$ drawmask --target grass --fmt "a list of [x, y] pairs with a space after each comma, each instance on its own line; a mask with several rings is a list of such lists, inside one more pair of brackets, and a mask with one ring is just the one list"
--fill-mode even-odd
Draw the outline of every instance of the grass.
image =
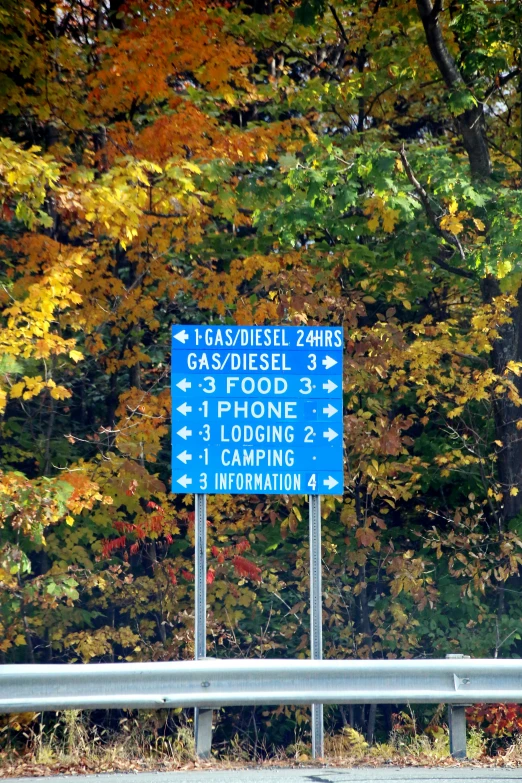
[[[285, 748], [272, 748], [261, 736], [254, 746], [248, 738], [237, 734], [216, 750], [211, 762], [198, 762], [195, 751], [192, 721], [181, 712], [175, 716], [176, 726], [169, 725], [169, 714], [138, 712], [122, 718], [114, 729], [100, 729], [88, 714], [77, 711], [62, 711], [51, 720], [40, 721], [36, 714], [13, 716], [0, 722], [0, 776], [37, 775], [53, 772], [68, 773], [170, 769], [216, 766], [228, 768], [265, 764], [278, 765], [327, 764], [340, 767], [359, 765], [379, 766], [383, 764], [437, 766], [456, 763], [450, 758], [447, 728], [439, 726], [428, 734], [392, 731], [387, 741], [370, 746], [359, 732], [349, 727], [325, 737], [325, 759], [314, 762], [306, 735], [296, 735], [295, 742]], [[471, 728], [468, 732], [468, 763], [522, 766], [522, 735], [495, 757], [486, 756], [486, 739], [480, 731]]]

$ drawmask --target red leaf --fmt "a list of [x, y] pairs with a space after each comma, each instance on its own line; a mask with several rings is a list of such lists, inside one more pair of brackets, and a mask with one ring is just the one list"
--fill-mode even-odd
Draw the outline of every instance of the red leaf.
[[256, 581], [261, 581], [261, 569], [243, 557], [236, 555], [232, 561], [234, 568], [239, 576], [246, 577]]

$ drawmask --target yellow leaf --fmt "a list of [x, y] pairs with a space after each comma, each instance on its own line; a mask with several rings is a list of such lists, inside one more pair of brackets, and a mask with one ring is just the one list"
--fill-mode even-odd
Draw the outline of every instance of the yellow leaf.
[[383, 216], [383, 230], [389, 233], [393, 232], [394, 229], [399, 217], [399, 211], [392, 209], [385, 209]]
[[522, 363], [509, 360], [506, 366], [506, 370], [512, 372], [517, 376], [520, 376], [522, 372]]
[[448, 208], [450, 215], [455, 215], [456, 213], [458, 208], [458, 204], [455, 198], [452, 198], [448, 206]]
[[440, 222], [440, 228], [448, 231], [455, 235], [457, 235], [463, 231], [463, 225], [457, 217], [452, 214], [443, 217]]
[[499, 279], [506, 277], [510, 273], [512, 269], [512, 265], [511, 261], [507, 259], [502, 259], [504, 260], [499, 261], [497, 268], [497, 275]]
[[485, 225], [481, 220], [477, 218], [473, 218], [473, 222], [478, 230], [480, 231], [484, 231], [485, 229]]
[[72, 516], [68, 515], [67, 515], [65, 519], [67, 525], [72, 526], [74, 523], [74, 519]]
[[83, 359], [84, 357], [82, 353], [76, 350], [71, 350], [69, 353], [69, 357], [75, 362], [77, 362]]
[[25, 383], [26, 382], [22, 381], [17, 383], [12, 386], [10, 391], [10, 395], [12, 398], [16, 398], [21, 396], [24, 390], [25, 386]]
[[235, 97], [233, 91], [231, 90], [225, 89], [227, 90], [223, 90], [223, 96], [226, 102], [230, 105], [234, 105], [235, 101]]
[[72, 396], [71, 392], [62, 386], [58, 386], [51, 389], [51, 397], [57, 400], [66, 399]]
[[512, 496], [516, 496], [518, 495], [519, 491], [517, 487], [512, 487], [510, 491], [510, 495]]
[[22, 396], [24, 400], [27, 400], [37, 396], [44, 387], [44, 385], [41, 381], [40, 375], [35, 378], [25, 378], [26, 384], [28, 388], [24, 392]]
[[368, 220], [367, 226], [370, 231], [374, 231], [378, 228], [379, 224], [379, 219], [378, 215], [374, 215], [370, 220]]
[[20, 634], [19, 634], [14, 638], [15, 645], [19, 646], [24, 645], [26, 644], [26, 640], [24, 636]]

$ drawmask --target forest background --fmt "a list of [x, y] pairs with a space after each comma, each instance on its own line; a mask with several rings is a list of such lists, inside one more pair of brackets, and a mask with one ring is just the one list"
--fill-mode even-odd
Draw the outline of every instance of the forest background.
[[[345, 495], [323, 501], [324, 649], [326, 658], [442, 657], [447, 653], [507, 657], [521, 653], [522, 473], [522, 268], [520, 262], [522, 231], [522, 10], [518, 0], [405, 0], [245, 0], [19, 0], [0, 0], [0, 662], [175, 660], [193, 657], [193, 495], [170, 495], [169, 383], [171, 323], [344, 325]], [[309, 656], [307, 497], [209, 497], [209, 656]], [[305, 710], [227, 712], [221, 731], [265, 731], [273, 744], [288, 742], [308, 721]], [[330, 725], [354, 724], [370, 737], [391, 727], [391, 708], [331, 709]]]

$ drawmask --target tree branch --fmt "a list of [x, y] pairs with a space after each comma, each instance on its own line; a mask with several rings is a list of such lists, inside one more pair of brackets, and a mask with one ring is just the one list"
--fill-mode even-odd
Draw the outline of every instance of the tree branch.
[[[466, 260], [465, 252], [457, 236], [447, 231], [441, 229], [439, 220], [432, 206], [430, 196], [415, 175], [411, 166], [406, 156], [404, 145], [400, 151], [400, 155], [407, 177], [414, 188], [423, 206], [428, 219], [439, 235], [455, 248], [459, 253], [462, 260]], [[476, 280], [476, 275], [471, 271], [450, 265], [443, 257], [437, 257], [432, 259], [439, 267], [449, 272], [469, 279]]]
[[176, 213], [160, 213], [152, 211], [147, 210], [143, 210], [142, 213], [147, 216], [156, 217], [166, 219], [185, 217], [187, 217], [187, 214], [182, 212]]
[[350, 42], [348, 38], [344, 27], [340, 19], [334, 6], [330, 4], [329, 7], [338, 28], [340, 32], [342, 39], [344, 40], [348, 47], [350, 47]]
[[499, 145], [490, 140], [489, 144], [501, 154], [511, 160], [521, 168], [522, 168], [522, 163], [515, 157], [501, 148]]
[[438, 219], [432, 207], [429, 194], [427, 192], [416, 177], [410, 164], [406, 156], [404, 145], [403, 145], [399, 153], [408, 178], [420, 199], [428, 218], [432, 224], [437, 230], [439, 233], [440, 229]]
[[491, 95], [498, 89], [502, 87], [514, 78], [521, 74], [521, 69], [517, 67], [502, 76], [497, 77], [495, 81], [488, 89], [485, 94], [484, 99], [485, 103]]
[[471, 272], [454, 266], [450, 264], [440, 257], [433, 257], [431, 260], [438, 266], [448, 272], [462, 277], [476, 281], [477, 277]]

